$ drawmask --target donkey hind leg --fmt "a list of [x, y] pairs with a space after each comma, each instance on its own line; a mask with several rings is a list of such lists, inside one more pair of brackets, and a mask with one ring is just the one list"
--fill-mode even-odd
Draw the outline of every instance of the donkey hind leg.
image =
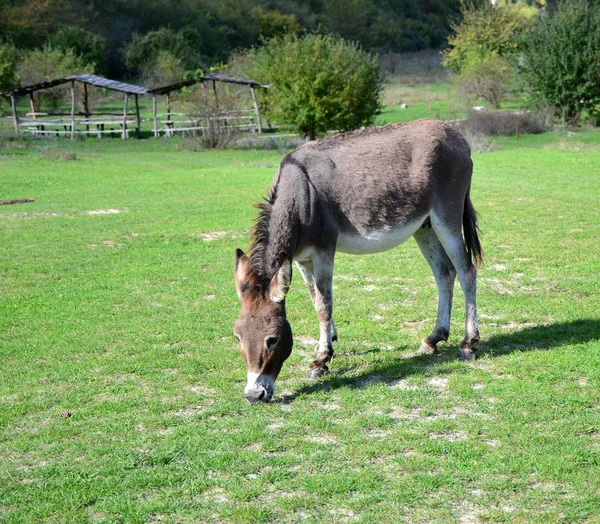
[[[302, 262], [296, 261], [296, 265], [304, 281], [306, 286], [310, 293], [313, 305], [316, 307], [315, 302], [316, 285], [315, 282], [314, 269], [312, 260], [308, 260]], [[338, 341], [338, 336], [337, 329], [335, 325], [334, 319], [332, 317], [331, 321], [332, 325], [332, 341]]]
[[438, 288], [438, 305], [437, 316], [434, 329], [430, 335], [423, 339], [418, 351], [421, 354], [432, 354], [437, 353], [437, 343], [441, 341], [447, 341], [449, 336], [453, 291], [456, 272], [449, 258], [432, 228], [429, 219], [413, 235], [421, 251], [431, 268]]
[[333, 253], [323, 252], [316, 252], [310, 262], [302, 262], [298, 267], [309, 288], [320, 324], [320, 336], [316, 351], [315, 359], [311, 362], [309, 377], [314, 378], [327, 374], [329, 370], [327, 364], [333, 357], [333, 349], [332, 345], [334, 333], [334, 325], [332, 317], [333, 302], [332, 295], [333, 264], [334, 258]]
[[465, 335], [464, 339], [460, 346], [459, 353], [460, 360], [474, 360], [476, 356], [476, 347], [480, 338], [478, 326], [476, 302], [476, 268], [469, 258], [462, 235], [462, 217], [458, 215], [449, 219], [445, 219], [433, 212], [430, 219], [434, 231], [458, 274], [458, 278], [465, 297], [466, 306]]

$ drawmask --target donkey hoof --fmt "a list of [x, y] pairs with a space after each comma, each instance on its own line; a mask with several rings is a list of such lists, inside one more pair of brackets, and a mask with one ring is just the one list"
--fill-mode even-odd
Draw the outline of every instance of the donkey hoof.
[[437, 354], [438, 352], [437, 347], [431, 343], [426, 337], [425, 339], [423, 339], [421, 344], [418, 350], [417, 349], [417, 354], [422, 355], [430, 355]]
[[468, 345], [464, 345], [462, 343], [459, 349], [459, 357], [460, 361], [472, 361], [476, 359], [476, 352], [474, 348]]
[[323, 366], [323, 368], [313, 367], [315, 368], [310, 369], [309, 374], [309, 378], [312, 379], [317, 379], [326, 375], [330, 373], [330, 372], [327, 366]]

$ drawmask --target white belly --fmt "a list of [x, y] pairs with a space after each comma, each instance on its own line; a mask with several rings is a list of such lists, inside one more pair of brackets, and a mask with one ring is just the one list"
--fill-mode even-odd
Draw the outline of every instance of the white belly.
[[362, 233], [348, 234], [340, 234], [337, 243], [337, 251], [352, 254], [370, 254], [385, 251], [393, 248], [404, 242], [414, 234], [423, 223], [426, 217], [424, 217], [395, 228], [389, 228], [379, 231], [374, 231]]

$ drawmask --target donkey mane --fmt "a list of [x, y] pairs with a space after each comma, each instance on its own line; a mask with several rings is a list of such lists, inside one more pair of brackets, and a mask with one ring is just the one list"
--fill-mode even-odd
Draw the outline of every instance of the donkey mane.
[[251, 243], [248, 254], [249, 260], [249, 273], [248, 277], [251, 283], [258, 287], [265, 288], [268, 284], [273, 276], [270, 272], [267, 266], [267, 249], [270, 239], [270, 228], [272, 216], [273, 205], [277, 197], [277, 193], [280, 176], [280, 169], [276, 179], [270, 189], [268, 196], [258, 203], [254, 205], [259, 211], [250, 232], [251, 238]]

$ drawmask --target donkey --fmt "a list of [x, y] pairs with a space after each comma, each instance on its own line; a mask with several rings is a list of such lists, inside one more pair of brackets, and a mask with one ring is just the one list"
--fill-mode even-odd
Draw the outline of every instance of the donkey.
[[440, 341], [448, 341], [454, 281], [457, 274], [466, 302], [465, 335], [459, 350], [460, 360], [474, 360], [479, 337], [476, 304], [476, 267], [484, 258], [479, 238], [476, 213], [470, 199], [472, 168], [469, 145], [463, 137], [449, 125], [435, 119], [423, 119], [414, 122], [371, 128], [343, 134], [304, 144], [284, 158], [274, 179], [267, 199], [257, 206], [260, 211], [252, 232], [252, 242], [248, 254], [237, 248], [234, 275], [237, 293], [241, 301], [241, 312], [233, 328], [247, 367], [247, 384], [243, 393], [250, 402], [270, 400], [274, 393], [274, 382], [292, 350], [292, 330], [286, 318], [285, 298], [290, 286], [294, 261], [310, 293], [320, 324], [320, 338], [308, 376], [315, 378], [330, 372], [327, 365], [333, 356], [332, 342], [338, 339], [332, 313], [332, 284], [335, 253], [369, 254], [392, 249], [413, 236], [432, 270], [438, 289], [438, 309], [434, 329], [421, 343], [419, 353], [434, 354]]

